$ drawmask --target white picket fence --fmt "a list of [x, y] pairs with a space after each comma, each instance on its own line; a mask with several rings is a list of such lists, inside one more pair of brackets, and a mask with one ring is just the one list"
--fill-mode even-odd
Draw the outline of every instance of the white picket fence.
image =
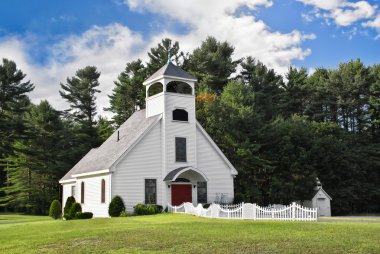
[[209, 208], [204, 208], [200, 203], [196, 207], [191, 203], [184, 203], [179, 206], [173, 206], [168, 203], [168, 212], [192, 214], [203, 217], [211, 218], [234, 219], [270, 220], [277, 220], [300, 221], [317, 221], [317, 208], [309, 208], [301, 206], [293, 202], [292, 204], [278, 208], [270, 208], [258, 206], [257, 204], [245, 203], [234, 205], [227, 205], [211, 204]]

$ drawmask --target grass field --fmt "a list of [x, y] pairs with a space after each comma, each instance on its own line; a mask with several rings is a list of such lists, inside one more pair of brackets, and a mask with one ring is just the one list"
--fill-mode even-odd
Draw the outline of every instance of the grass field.
[[47, 217], [16, 215], [0, 215], [0, 253], [151, 253], [155, 252], [162, 253], [330, 253], [380, 253], [380, 223], [320, 222], [290, 222], [221, 220], [201, 218], [189, 215], [169, 214], [121, 218], [66, 221], [55, 221]]

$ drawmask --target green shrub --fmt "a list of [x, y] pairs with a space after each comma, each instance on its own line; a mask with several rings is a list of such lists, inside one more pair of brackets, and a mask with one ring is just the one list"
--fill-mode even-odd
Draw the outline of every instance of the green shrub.
[[152, 215], [150, 214], [155, 214], [156, 212], [156, 206], [152, 205], [148, 205], [146, 208], [147, 210], [147, 214]]
[[62, 209], [61, 203], [57, 200], [54, 200], [51, 204], [49, 212], [49, 216], [56, 220], [57, 219], [61, 217]]
[[67, 220], [67, 217], [70, 217], [70, 210], [72, 206], [72, 204], [76, 202], [75, 198], [72, 196], [71, 196], [67, 198], [64, 209], [64, 216]]
[[120, 217], [127, 217], [128, 215], [128, 214], [125, 210], [120, 213]]
[[137, 215], [148, 215], [160, 213], [163, 211], [163, 207], [160, 205], [151, 205], [137, 204], [134, 208], [134, 213]]
[[69, 213], [70, 219], [74, 219], [76, 218], [76, 214], [79, 212], [82, 212], [82, 208], [80, 204], [75, 202], [76, 203], [73, 203]]
[[109, 207], [108, 212], [111, 217], [119, 217], [122, 211], [125, 211], [125, 206], [123, 201], [121, 197], [119, 196], [114, 196], [109, 205]]
[[93, 217], [93, 213], [89, 212], [82, 212], [84, 213], [80, 212], [77, 212], [75, 216], [76, 219], [91, 219]]
[[156, 207], [156, 213], [162, 213], [164, 209], [163, 210], [163, 206], [159, 205], [155, 205]]
[[146, 215], [147, 213], [146, 206], [143, 204], [137, 204], [134, 208], [134, 213], [137, 215]]

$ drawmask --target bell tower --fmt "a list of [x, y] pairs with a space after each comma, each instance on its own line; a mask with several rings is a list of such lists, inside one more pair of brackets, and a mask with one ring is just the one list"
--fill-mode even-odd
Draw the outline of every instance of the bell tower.
[[[167, 172], [176, 168], [183, 166], [196, 166], [196, 149], [195, 145], [196, 135], [195, 98], [195, 83], [197, 79], [185, 71], [175, 65], [170, 61], [167, 63], [143, 83], [146, 87], [146, 117], [150, 117], [158, 114], [162, 114], [162, 131], [163, 136], [165, 165], [163, 166]], [[182, 150], [177, 143], [185, 143], [185, 146]]]
[[[162, 114], [161, 127], [162, 153], [162, 174], [163, 178], [170, 172], [178, 168], [190, 166], [197, 167], [196, 150], [196, 127], [195, 104], [195, 83], [197, 79], [169, 61], [169, 62], [150, 77], [143, 83], [146, 87], [146, 117], [150, 117], [155, 115]], [[168, 191], [164, 189], [161, 191], [165, 192]], [[164, 198], [167, 195], [163, 193]]]

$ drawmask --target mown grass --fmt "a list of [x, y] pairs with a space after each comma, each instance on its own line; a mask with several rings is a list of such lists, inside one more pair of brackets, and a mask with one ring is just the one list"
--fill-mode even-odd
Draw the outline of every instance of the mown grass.
[[319, 253], [380, 253], [380, 223], [314, 222], [289, 222], [221, 220], [201, 218], [189, 215], [171, 214], [156, 215], [121, 218], [66, 221], [55, 221], [46, 217], [15, 215], [0, 215], [0, 253], [157, 253]]

